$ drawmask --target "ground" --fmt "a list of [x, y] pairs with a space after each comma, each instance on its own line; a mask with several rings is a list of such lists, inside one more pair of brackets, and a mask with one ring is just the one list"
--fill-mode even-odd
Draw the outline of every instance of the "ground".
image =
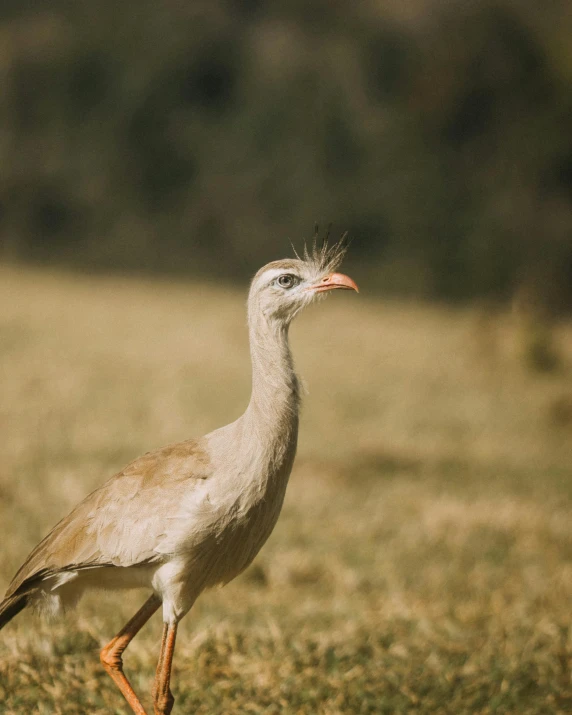
[[[510, 313], [385, 302], [364, 295], [336, 294], [298, 318], [292, 332], [296, 363], [308, 387], [302, 418], [300, 449], [280, 523], [252, 567], [227, 588], [204, 594], [180, 626], [172, 685], [178, 713], [279, 713], [303, 715], [386, 713], [562, 713], [572, 711], [570, 606], [572, 594], [572, 327], [564, 323], [551, 328], [549, 348], [558, 357], [542, 367], [530, 359], [529, 323]], [[249, 396], [249, 368], [243, 289], [109, 277], [91, 277], [6, 268], [0, 272], [0, 433], [2, 456], [0, 467], [0, 589], [4, 589], [29, 550], [79, 499], [135, 456], [166, 443], [202, 434], [239, 416]], [[0, 713], [79, 714], [128, 713], [128, 709], [99, 663], [98, 650], [147, 597], [144, 592], [90, 595], [65, 619], [46, 624], [25, 611], [0, 633]], [[155, 616], [125, 654], [125, 669], [147, 707], [160, 638], [160, 618]]]

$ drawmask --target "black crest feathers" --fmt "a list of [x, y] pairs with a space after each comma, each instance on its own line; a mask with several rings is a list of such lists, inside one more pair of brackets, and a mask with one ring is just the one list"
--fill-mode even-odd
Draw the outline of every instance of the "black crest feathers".
[[338, 241], [330, 244], [331, 223], [329, 224], [322, 239], [319, 238], [319, 226], [315, 223], [315, 231], [309, 248], [307, 243], [304, 246], [302, 258], [294, 251], [297, 258], [306, 262], [314, 265], [317, 272], [334, 272], [340, 266], [349, 247], [348, 233], [344, 232]]

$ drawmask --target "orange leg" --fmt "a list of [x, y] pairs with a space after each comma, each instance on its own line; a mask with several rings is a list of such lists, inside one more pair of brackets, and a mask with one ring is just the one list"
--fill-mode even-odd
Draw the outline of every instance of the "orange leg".
[[155, 715], [170, 715], [172, 709], [174, 704], [174, 698], [170, 690], [170, 683], [172, 664], [176, 638], [177, 624], [164, 624], [162, 643], [160, 657], [158, 663], [153, 693]]
[[157, 698], [158, 690], [158, 685], [160, 665], [162, 663], [164, 656], [167, 637], [168, 628], [168, 624], [164, 624], [162, 635], [159, 658], [157, 668], [156, 675], [154, 681], [152, 692], [152, 698], [154, 702]]
[[161, 604], [160, 598], [153, 594], [130, 621], [123, 628], [100, 652], [100, 660], [108, 673], [114, 681], [136, 715], [147, 715], [140, 701], [123, 672], [122, 654], [132, 639], [149, 619], [157, 610]]

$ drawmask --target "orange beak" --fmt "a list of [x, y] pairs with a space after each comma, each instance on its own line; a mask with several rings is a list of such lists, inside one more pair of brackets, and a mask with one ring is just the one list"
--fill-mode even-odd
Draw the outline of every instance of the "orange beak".
[[336, 289], [353, 290], [359, 293], [358, 285], [348, 276], [340, 273], [333, 273], [326, 276], [317, 284], [308, 289], [317, 292], [322, 292]]

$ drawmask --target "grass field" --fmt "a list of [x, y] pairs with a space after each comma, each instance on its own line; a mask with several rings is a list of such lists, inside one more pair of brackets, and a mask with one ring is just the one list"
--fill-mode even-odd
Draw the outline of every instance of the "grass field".
[[[558, 325], [552, 334], [559, 366], [543, 374], [527, 368], [525, 328], [514, 316], [374, 301], [365, 295], [338, 294], [301, 316], [291, 331], [297, 364], [309, 388], [302, 419], [300, 449], [280, 523], [252, 567], [225, 589], [204, 594], [181, 625], [174, 670], [176, 713], [360, 714], [371, 713], [567, 713], [572, 711], [572, 478], [572, 325]], [[247, 403], [250, 387], [243, 290], [115, 278], [93, 278], [3, 269], [0, 273], [0, 427], [2, 458], [0, 465], [0, 589], [4, 589], [31, 547], [84, 495], [136, 455], [169, 442], [201, 434], [236, 418]], [[98, 650], [146, 598], [145, 593], [134, 592], [115, 598], [108, 593], [89, 596], [64, 620], [46, 624], [25, 611], [0, 633], [0, 713], [83, 714], [129, 712], [99, 663]], [[125, 653], [126, 671], [147, 705], [159, 645], [160, 617], [155, 617]]]

